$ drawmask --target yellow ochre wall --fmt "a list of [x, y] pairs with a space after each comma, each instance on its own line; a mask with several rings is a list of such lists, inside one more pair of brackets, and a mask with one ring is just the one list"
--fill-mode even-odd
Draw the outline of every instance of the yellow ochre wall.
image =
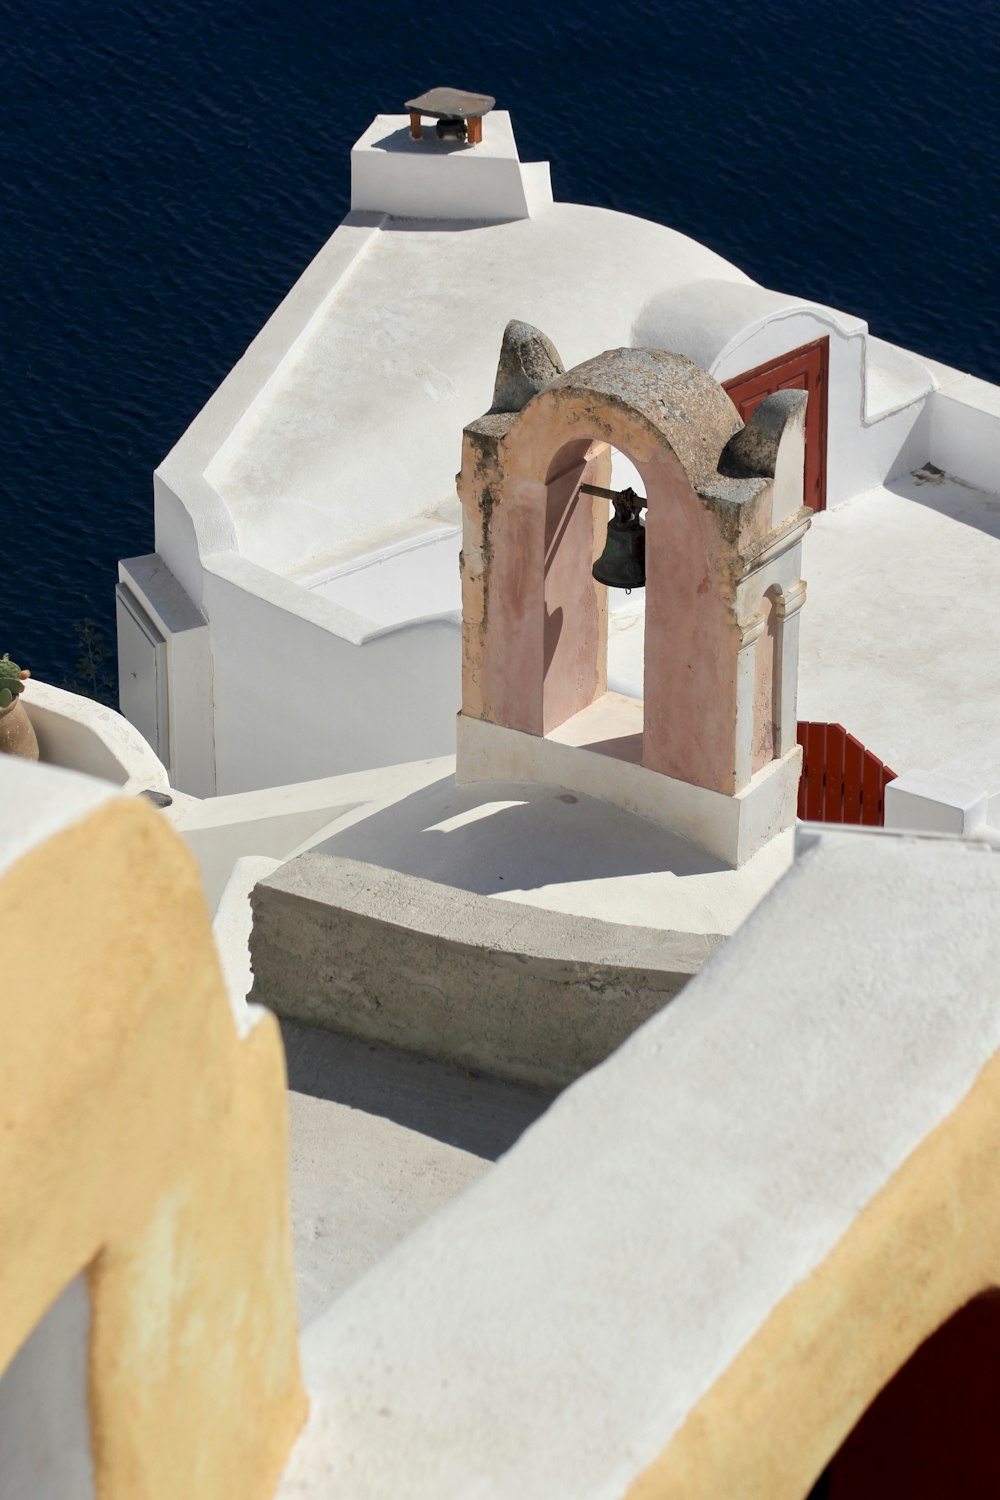
[[276, 1023], [266, 1015], [244, 1039], [237, 1031], [223, 983], [194, 859], [158, 813], [141, 801], [117, 798], [30, 851], [0, 881], [0, 1371], [71, 1278], [85, 1269], [92, 1309], [89, 1373], [91, 1435], [98, 1500], [263, 1500], [271, 1495], [307, 1408], [300, 1377], [288, 1207], [284, 1058]]
[[994, 1055], [958, 1108], [930, 1133], [858, 1217], [825, 1261], [781, 1301], [738, 1357], [693, 1410], [661, 1456], [627, 1491], [627, 1500], [800, 1500], [874, 1398], [917, 1348], [955, 1312], [980, 1292], [1000, 1284], [1000, 1192], [996, 1181], [1000, 1151], [1000, 1055]]

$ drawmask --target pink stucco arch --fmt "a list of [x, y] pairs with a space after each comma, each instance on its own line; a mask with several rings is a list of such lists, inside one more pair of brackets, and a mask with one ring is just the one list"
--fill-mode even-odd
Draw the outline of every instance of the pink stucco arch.
[[[754, 657], [750, 697], [741, 704], [739, 654], [761, 634], [761, 615], [744, 618], [742, 585], [755, 550], [773, 530], [773, 479], [730, 451], [741, 421], [719, 384], [689, 360], [661, 350], [610, 350], [567, 373], [557, 371], [515, 411], [493, 411], [467, 429], [459, 488], [465, 511], [463, 558], [463, 714], [544, 737], [606, 692], [606, 597], [589, 572], [606, 536], [606, 503], [580, 494], [581, 483], [609, 484], [611, 446], [629, 457], [642, 477], [647, 499], [647, 577], [643, 767], [730, 795], [749, 779], [774, 719], [773, 651], [767, 642]], [[750, 760], [740, 749], [741, 734], [755, 741]], [[759, 733], [738, 721], [754, 713], [761, 721]]]

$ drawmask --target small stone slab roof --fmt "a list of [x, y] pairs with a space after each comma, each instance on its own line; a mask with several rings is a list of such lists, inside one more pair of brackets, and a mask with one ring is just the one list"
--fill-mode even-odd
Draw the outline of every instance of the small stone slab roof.
[[405, 109], [433, 117], [461, 116], [467, 119], [481, 117], [490, 112], [496, 102], [491, 96], [442, 87], [430, 90], [405, 103]]

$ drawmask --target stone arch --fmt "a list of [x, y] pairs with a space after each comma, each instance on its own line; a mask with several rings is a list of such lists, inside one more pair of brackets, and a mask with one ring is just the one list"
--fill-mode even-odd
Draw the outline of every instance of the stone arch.
[[[729, 743], [735, 714], [737, 635], [734, 595], [725, 565], [724, 546], [669, 439], [651, 423], [646, 413], [586, 387], [545, 391], [537, 395], [510, 432], [510, 478], [526, 498], [542, 479], [548, 513], [554, 483], [565, 485], [565, 477], [551, 478], [560, 456], [587, 439], [590, 457], [614, 447], [626, 455], [640, 474], [646, 491], [646, 648], [642, 765], [688, 781], [732, 791]], [[604, 541], [606, 504], [591, 502], [591, 563], [575, 549], [563, 576], [597, 595], [602, 621], [599, 640], [587, 638], [587, 655], [602, 656], [601, 670], [561, 683], [548, 695], [556, 710], [547, 719], [543, 686], [541, 732], [545, 735], [606, 690], [606, 590], [590, 578], [590, 565]], [[715, 412], [719, 451], [736, 425], [721, 408]], [[549, 591], [547, 619], [563, 605]], [[581, 468], [575, 490], [586, 478]]]
[[[775, 424], [773, 411], [767, 443], [732, 447], [744, 427], [720, 386], [690, 360], [658, 350], [613, 350], [566, 373], [554, 373], [554, 350], [546, 346], [545, 378], [533, 382], [516, 412], [492, 412], [467, 429], [459, 489], [465, 511], [463, 558], [463, 714], [534, 735], [546, 735], [606, 690], [602, 657], [606, 633], [605, 609], [584, 565], [588, 537], [595, 557], [599, 531], [594, 507], [578, 505], [579, 484], [596, 473], [601, 445], [610, 445], [629, 456], [646, 485], [647, 569], [645, 692], [642, 757], [644, 768], [732, 796], [753, 774], [740, 740], [750, 741], [752, 703], [740, 700], [747, 621], [741, 619], [738, 591], [755, 544], [773, 530], [774, 456], [783, 431], [799, 409], [784, 406]], [[552, 550], [566, 544], [573, 563], [563, 566]], [[771, 472], [759, 468], [760, 449], [769, 445]], [[570, 619], [581, 635], [568, 650]]]
[[[784, 1286], [776, 1285], [772, 1309], [688, 1413], [661, 1454], [628, 1490], [628, 1500], [659, 1500], [676, 1494], [694, 1500], [718, 1496], [773, 1496], [775, 1500], [847, 1500], [871, 1500], [843, 1484], [833, 1489], [837, 1465], [872, 1412], [881, 1426], [880, 1400], [930, 1363], [946, 1371], [978, 1348], [987, 1350], [993, 1369], [1000, 1346], [1000, 1318], [995, 1289], [1000, 1286], [1000, 1195], [996, 1190], [996, 1162], [1000, 1144], [1000, 1056], [993, 1052], [963, 1097], [905, 1156], [808, 1275], [790, 1274]], [[949, 1486], [936, 1492], [964, 1500], [979, 1495]], [[905, 1485], [874, 1493], [910, 1495]], [[879, 1103], [865, 1100], [863, 1107], [874, 1112]]]
[[946, 1494], [952, 1500], [976, 1500], [997, 1490], [997, 1420], [996, 1371], [1000, 1358], [1000, 1288], [993, 1286], [969, 1300], [931, 1333], [874, 1398], [831, 1461], [813, 1492], [825, 1500], [882, 1500], [890, 1494], [906, 1495], [907, 1500], [937, 1500]]

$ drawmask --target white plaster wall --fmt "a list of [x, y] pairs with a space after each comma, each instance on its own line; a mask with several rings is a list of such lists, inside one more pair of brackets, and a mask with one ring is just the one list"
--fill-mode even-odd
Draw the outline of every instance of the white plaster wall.
[[918, 466], [927, 456], [927, 438], [921, 427], [923, 398], [869, 425], [865, 420], [866, 362], [866, 326], [858, 320], [816, 309], [783, 311], [721, 352], [710, 370], [720, 383], [826, 335], [830, 338], [827, 430], [827, 505], [831, 508], [883, 482], [886, 477]]
[[351, 151], [351, 211], [374, 212], [427, 219], [500, 221], [522, 219], [545, 208], [544, 183], [536, 172], [529, 189], [518, 154], [509, 113], [495, 110], [484, 118], [481, 144], [473, 145], [437, 140], [434, 120], [424, 120], [422, 138], [415, 142], [409, 135], [409, 115], [379, 115]]
[[988, 821], [990, 799], [984, 789], [942, 774], [912, 769], [896, 777], [885, 789], [885, 827], [897, 830], [909, 830], [958, 836], [972, 834]]
[[0, 822], [0, 875], [36, 845], [56, 835], [120, 792], [119, 788], [107, 781], [48, 765], [0, 754], [0, 806], [4, 810]]
[[204, 616], [159, 553], [119, 561], [119, 587], [140, 604], [166, 643], [166, 720], [163, 749], [172, 783], [193, 795], [206, 796], [215, 792], [213, 722], [210, 706], [213, 698], [213, 666], [208, 625]]
[[[946, 469], [989, 468], [994, 424], [989, 394], [971, 392], [953, 421], [932, 387], [963, 378], [867, 336], [863, 321], [757, 285], [711, 251], [662, 226], [581, 205], [556, 204], [532, 218], [466, 227], [354, 211], [340, 226], [159, 469], [154, 481], [157, 552], [203, 629], [171, 630], [171, 772], [174, 784], [200, 795], [315, 777], [345, 768], [450, 751], [460, 643], [444, 620], [376, 642], [377, 625], [440, 610], [439, 590], [420, 610], [420, 577], [412, 575], [413, 599], [374, 597], [378, 582], [342, 570], [407, 538], [432, 537], [453, 523], [461, 427], [488, 405], [500, 335], [511, 314], [533, 321], [554, 339], [567, 364], [627, 342], [679, 349], [723, 379], [826, 333], [831, 337], [828, 501], [832, 506], [932, 457]], [[546, 164], [518, 164], [512, 136], [499, 155], [476, 158], [487, 174], [501, 158], [521, 171], [525, 192], [547, 202]], [[222, 577], [249, 597], [240, 600], [217, 581]], [[221, 735], [216, 784], [213, 731]], [[286, 711], [274, 711], [275, 681]], [[486, 128], [507, 129], [499, 113]], [[313, 590], [283, 586], [296, 578]], [[412, 166], [408, 147], [395, 157]]]
[[[336, 606], [275, 577], [269, 598], [240, 586], [236, 580], [250, 571], [261, 589], [260, 571], [236, 558], [213, 559], [213, 571], [206, 573], [205, 602], [211, 618], [215, 680], [215, 734], [218, 792], [233, 792], [315, 779], [347, 771], [453, 753], [455, 716], [460, 706], [460, 628], [454, 620], [441, 619], [369, 636], [362, 645], [333, 632], [325, 621], [336, 616]], [[313, 619], [283, 607], [278, 597], [287, 592]]]
[[827, 505], [832, 507], [883, 482], [885, 478], [918, 466], [928, 457], [929, 430], [922, 406], [936, 383], [928, 367], [908, 352], [869, 338], [866, 324], [860, 318], [757, 285], [705, 277], [684, 287], [668, 288], [648, 300], [633, 324], [633, 343], [673, 349], [691, 357], [722, 383], [820, 338], [830, 338], [827, 459]]
[[90, 1321], [90, 1305], [84, 1276], [77, 1276], [55, 1301], [0, 1377], [0, 1500], [95, 1500], [87, 1398], [87, 1355]]
[[513, 314], [537, 325], [552, 339], [567, 366], [628, 342], [635, 308], [653, 287], [708, 270], [719, 276], [740, 274], [711, 253], [661, 226], [597, 209], [559, 203], [537, 220], [478, 225], [390, 219], [381, 226], [318, 316], [306, 328], [204, 472], [234, 518], [237, 551], [267, 568], [296, 578], [370, 553], [407, 535], [407, 528], [456, 523], [455, 475], [461, 461], [462, 428], [489, 408], [503, 329]]
[[1000, 657], [1000, 621], [995, 602], [998, 567], [998, 498], [958, 482], [925, 476], [902, 478], [815, 518], [804, 539], [802, 569], [809, 595], [801, 614], [799, 714], [802, 719], [841, 723], [897, 773], [920, 767], [984, 787], [991, 795], [1000, 791], [1000, 697], [996, 690], [996, 664]]
[[461, 615], [461, 585], [460, 570], [461, 528], [441, 526], [418, 538], [410, 537], [371, 556], [296, 580], [302, 586], [370, 621], [374, 627], [405, 624], [432, 614]]
[[1000, 487], [1000, 388], [971, 376], [964, 376], [948, 384], [934, 395], [931, 405], [931, 437], [928, 457], [946, 473], [960, 477], [992, 493]]
[[303, 1342], [312, 1413], [277, 1494], [283, 1500], [343, 1491], [356, 1500], [474, 1496], [482, 1500], [611, 1500], [626, 1493], [781, 1300], [825, 1259], [857, 1216], [932, 1130], [959, 1104], [1000, 1044], [999, 854], [977, 844], [859, 832], [811, 835], [795, 867], [680, 995], [606, 1062], [564, 1093], [485, 1178], [422, 1226], [308, 1328]]
[[[366, 647], [364, 664], [338, 641], [321, 653], [307, 621], [346, 641], [360, 641], [378, 620], [317, 607], [325, 601], [275, 590], [263, 583], [265, 569], [313, 579], [350, 559], [453, 521], [462, 425], [488, 406], [500, 335], [512, 312], [540, 323], [558, 343], [567, 364], [626, 341], [634, 310], [652, 287], [709, 271], [717, 277], [747, 278], [703, 246], [659, 225], [577, 205], [557, 205], [533, 220], [479, 226], [473, 235], [440, 230], [433, 221], [392, 227], [384, 214], [354, 213], [340, 226], [153, 477], [157, 561], [199, 621], [211, 617], [211, 633], [166, 622], [155, 582], [130, 566], [129, 582], [168, 640], [172, 780], [197, 796], [310, 777], [330, 771], [330, 741], [338, 744], [333, 769], [392, 760], [389, 738], [400, 738], [395, 758], [450, 751], [459, 641], [438, 624], [423, 639]], [[261, 564], [253, 580], [241, 572], [240, 586], [261, 596], [262, 608], [222, 605], [214, 618], [216, 560], [223, 554], [236, 563], [240, 554]], [[508, 162], [518, 169], [533, 214], [551, 201], [547, 164], [519, 165], [511, 136]], [[251, 670], [255, 653], [279, 674], [294, 735], [277, 726], [266, 683]], [[395, 720], [384, 704], [395, 693], [404, 711]], [[620, 268], [614, 297], [608, 294], [609, 267]], [[216, 784], [213, 730], [222, 735]], [[326, 682], [337, 683], [333, 705], [322, 696]], [[486, 132], [508, 129], [499, 114]], [[370, 674], [383, 673], [380, 694]]]

